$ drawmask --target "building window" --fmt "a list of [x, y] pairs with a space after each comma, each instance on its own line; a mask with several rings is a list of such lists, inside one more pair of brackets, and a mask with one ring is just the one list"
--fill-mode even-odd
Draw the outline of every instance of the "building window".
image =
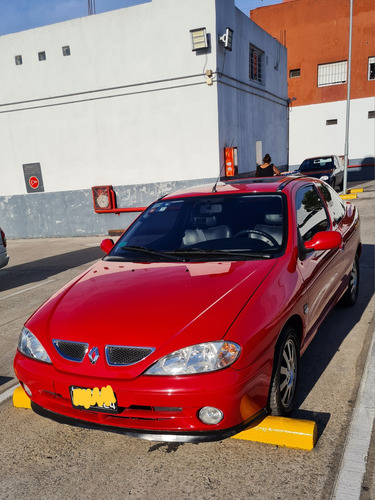
[[368, 68], [368, 80], [375, 80], [375, 57], [369, 57]]
[[63, 46], [62, 49], [63, 56], [69, 56], [71, 55], [70, 48], [69, 46]]
[[249, 60], [249, 76], [250, 80], [260, 83], [264, 82], [263, 66], [264, 64], [264, 53], [252, 45], [250, 43]]
[[15, 64], [18, 65], [22, 65], [23, 61], [22, 60], [22, 56], [20, 55], [16, 55], [15, 58]]
[[326, 86], [331, 85], [342, 84], [346, 83], [347, 79], [347, 61], [342, 61], [333, 63], [318, 65], [318, 87]]
[[375, 112], [373, 109], [372, 111], [368, 111], [368, 119], [374, 119], [375, 117]]
[[38, 55], [38, 60], [41, 61], [45, 61], [46, 59], [46, 55], [45, 51], [41, 51], [43, 52], [39, 52]]
[[330, 125], [337, 125], [338, 121], [337, 119], [328, 119], [330, 120], [326, 120], [326, 124], [327, 126]]
[[299, 68], [297, 69], [293, 69], [289, 71], [289, 78], [293, 78], [300, 77], [300, 70]]

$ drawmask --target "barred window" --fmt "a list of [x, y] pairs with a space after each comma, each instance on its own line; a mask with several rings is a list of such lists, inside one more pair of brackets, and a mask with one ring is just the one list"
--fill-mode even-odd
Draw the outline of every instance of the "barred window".
[[368, 80], [375, 80], [375, 57], [369, 57], [368, 68]]
[[342, 61], [326, 64], [318, 65], [318, 87], [340, 84], [346, 83], [347, 79], [347, 61]]
[[249, 76], [250, 80], [260, 83], [264, 82], [263, 66], [264, 64], [264, 52], [261, 51], [254, 46], [250, 44], [249, 55]]

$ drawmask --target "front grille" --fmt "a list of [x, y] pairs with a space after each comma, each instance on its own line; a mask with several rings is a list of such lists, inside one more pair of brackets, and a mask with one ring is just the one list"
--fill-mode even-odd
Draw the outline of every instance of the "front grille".
[[61, 340], [53, 340], [53, 344], [59, 354], [64, 358], [71, 361], [80, 362], [82, 361], [88, 349], [88, 344], [84, 343]]
[[125, 346], [119, 346], [107, 345], [105, 348], [106, 359], [108, 364], [114, 366], [122, 366], [131, 365], [136, 363], [144, 359], [154, 351], [154, 348], [133, 347]]

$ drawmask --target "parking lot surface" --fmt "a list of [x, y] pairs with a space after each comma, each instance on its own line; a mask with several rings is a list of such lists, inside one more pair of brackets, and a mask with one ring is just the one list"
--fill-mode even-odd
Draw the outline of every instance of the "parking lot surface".
[[[180, 444], [149, 442], [115, 433], [57, 423], [36, 415], [33, 411], [13, 407], [11, 398], [1, 398], [17, 384], [11, 364], [22, 325], [32, 312], [53, 293], [103, 255], [99, 247], [102, 237], [68, 238], [41, 240], [10, 240], [8, 244], [10, 257], [9, 265], [0, 271], [0, 441], [0, 500], [30, 497], [47, 499], [110, 498], [123, 496], [136, 499], [215, 499], [231, 497], [238, 499], [332, 499], [343, 458], [350, 426], [374, 330], [374, 256], [375, 232], [374, 221], [375, 182], [365, 184], [365, 194], [353, 201], [358, 207], [361, 215], [363, 252], [360, 263], [361, 283], [359, 299], [355, 307], [349, 310], [336, 307], [327, 318], [302, 359], [299, 392], [294, 418], [316, 420], [318, 428], [318, 442], [314, 449], [308, 452], [231, 439], [214, 443]], [[367, 464], [359, 493], [362, 500], [375, 499], [375, 441], [373, 428], [369, 457], [358, 457]], [[98, 318], [98, 328], [106, 319]]]

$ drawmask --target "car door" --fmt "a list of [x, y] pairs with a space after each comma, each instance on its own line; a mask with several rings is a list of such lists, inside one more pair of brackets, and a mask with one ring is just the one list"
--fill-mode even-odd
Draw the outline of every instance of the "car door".
[[304, 285], [304, 291], [307, 295], [307, 302], [304, 307], [306, 328], [306, 340], [314, 333], [321, 322], [332, 306], [336, 296], [340, 282], [340, 249], [335, 249], [323, 251], [314, 251], [309, 253], [303, 252], [304, 244], [313, 238], [317, 232], [331, 230], [331, 222], [325, 205], [315, 185], [311, 184], [305, 184], [296, 191], [295, 198], [295, 205], [298, 237], [300, 249], [297, 261], [297, 268], [302, 277]]
[[332, 222], [332, 228], [340, 232], [343, 238], [340, 255], [341, 274], [348, 278], [342, 280], [341, 287], [341, 292], [345, 289], [353, 263], [354, 257], [356, 253], [358, 242], [355, 237], [356, 228], [359, 222], [358, 212], [354, 206], [349, 203], [345, 203], [331, 187], [323, 183], [319, 183], [318, 188], [327, 206]]

